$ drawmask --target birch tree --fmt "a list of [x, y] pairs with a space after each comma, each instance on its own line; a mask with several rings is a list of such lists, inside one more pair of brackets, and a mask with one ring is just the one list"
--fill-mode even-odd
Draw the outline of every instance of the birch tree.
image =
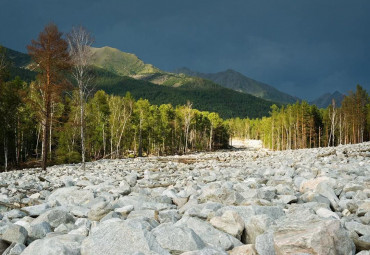
[[71, 32], [67, 35], [67, 39], [69, 47], [69, 54], [71, 58], [73, 66], [72, 71], [72, 76], [76, 82], [78, 87], [79, 92], [80, 114], [80, 124], [81, 146], [81, 156], [84, 170], [85, 168], [85, 156], [86, 152], [85, 143], [85, 109], [86, 99], [91, 89], [91, 82], [93, 77], [89, 70], [90, 63], [92, 54], [91, 50], [91, 46], [94, 41], [90, 33], [83, 27], [79, 26], [80, 27], [73, 27]]

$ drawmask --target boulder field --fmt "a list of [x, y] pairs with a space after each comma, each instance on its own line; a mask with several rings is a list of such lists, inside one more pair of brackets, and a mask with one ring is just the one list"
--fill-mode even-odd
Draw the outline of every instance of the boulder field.
[[0, 254], [11, 255], [59, 255], [168, 254], [196, 255], [231, 254], [270, 255], [297, 254], [348, 255], [353, 254], [370, 255], [370, 143], [334, 147], [284, 151], [248, 150], [221, 151], [180, 156], [155, 157], [115, 160], [103, 160], [87, 163], [84, 171], [80, 164], [52, 166], [45, 171], [39, 169], [29, 169], [0, 173]]

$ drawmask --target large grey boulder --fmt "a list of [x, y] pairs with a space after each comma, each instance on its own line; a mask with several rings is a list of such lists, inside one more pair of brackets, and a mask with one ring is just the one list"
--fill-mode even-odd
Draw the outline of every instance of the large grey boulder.
[[357, 233], [361, 235], [370, 235], [370, 226], [368, 225], [366, 225], [353, 221], [349, 222], [346, 222], [345, 224], [345, 228], [351, 231], [355, 231]]
[[190, 251], [182, 253], [181, 255], [228, 255], [228, 253], [222, 250], [218, 249], [215, 247], [207, 247], [201, 250], [191, 251]]
[[257, 236], [255, 242], [255, 248], [259, 255], [275, 255], [276, 253], [274, 245], [274, 237], [272, 233], [268, 232]]
[[178, 210], [172, 209], [173, 210], [168, 210], [160, 211], [158, 214], [158, 218], [160, 223], [174, 223], [178, 221], [181, 217], [179, 213], [178, 214]]
[[9, 242], [14, 243], [19, 243], [24, 244], [28, 236], [28, 234], [27, 230], [23, 227], [19, 225], [13, 224], [9, 224], [6, 229], [2, 236], [2, 239]]
[[38, 216], [47, 211], [50, 207], [47, 203], [44, 203], [36, 205], [32, 206], [24, 207], [21, 209], [27, 212], [29, 216], [33, 217]]
[[210, 183], [205, 186], [202, 190], [202, 192], [199, 198], [201, 202], [205, 202], [210, 201], [216, 202], [229, 205], [239, 205], [243, 202], [245, 198], [238, 192], [228, 187], [223, 187], [218, 183]]
[[340, 218], [336, 213], [332, 212], [332, 211], [325, 208], [320, 208], [316, 210], [316, 214], [321, 217], [326, 218], [330, 218], [337, 219], [339, 220]]
[[274, 232], [274, 243], [277, 250], [282, 254], [308, 253], [333, 255], [340, 254], [354, 254], [355, 250], [355, 245], [344, 228], [342, 228], [340, 221], [330, 219], [324, 220], [316, 216], [317, 217], [312, 216], [309, 220], [303, 221], [299, 219], [295, 219], [290, 217], [284, 220], [279, 222]]
[[330, 202], [331, 207], [337, 210], [339, 209], [338, 202], [339, 204], [339, 200], [334, 191], [326, 182], [321, 182], [316, 186], [315, 193], [316, 193], [321, 195], [327, 198]]
[[135, 172], [130, 173], [127, 177], [126, 175], [126, 180], [128, 184], [132, 187], [134, 187], [136, 185], [137, 181], [137, 173]]
[[99, 201], [93, 205], [88, 213], [88, 218], [91, 220], [95, 221], [99, 221], [106, 215], [111, 211], [113, 210], [113, 208], [109, 202], [103, 201]]
[[239, 216], [237, 212], [229, 210], [230, 211], [225, 211], [222, 216], [218, 216], [214, 217], [210, 220], [210, 222], [214, 227], [231, 235], [235, 237], [240, 240], [242, 234], [244, 229], [244, 223], [243, 219]]
[[58, 205], [66, 206], [70, 206], [77, 205], [82, 206], [86, 205], [94, 199], [94, 195], [92, 191], [86, 189], [80, 189], [75, 186], [71, 186], [73, 187], [66, 187], [57, 189], [54, 191], [52, 193], [48, 198], [48, 202], [51, 203], [55, 203]]
[[5, 217], [9, 219], [19, 219], [25, 217], [27, 214], [24, 212], [17, 209], [14, 209], [10, 211], [4, 213], [4, 217]]
[[269, 215], [263, 214], [261, 215], [254, 215], [250, 217], [247, 221], [245, 225], [245, 233], [246, 233], [243, 237], [242, 242], [244, 243], [251, 244], [255, 244], [257, 236], [258, 236], [266, 232], [274, 223], [273, 219], [268, 216]]
[[67, 235], [52, 235], [52, 236], [37, 240], [33, 242], [23, 251], [22, 255], [62, 255], [80, 255], [80, 251], [81, 243], [85, 236], [75, 235], [65, 234]]
[[4, 255], [19, 255], [23, 252], [26, 247], [24, 244], [17, 243], [13, 243], [1, 254]]
[[74, 223], [75, 221], [74, 217], [69, 213], [66, 211], [62, 209], [57, 208], [48, 211], [42, 214], [35, 219], [32, 223], [33, 225], [40, 223], [45, 222], [49, 223], [52, 228], [55, 228], [62, 224]]
[[129, 196], [120, 197], [113, 205], [114, 208], [118, 208], [130, 205], [134, 206], [134, 210], [141, 210], [150, 209], [159, 211], [171, 209], [176, 209], [176, 206], [171, 204], [154, 202], [152, 198], [144, 196], [138, 195], [127, 195]]
[[203, 249], [206, 245], [198, 235], [191, 229], [185, 226], [175, 226], [170, 223], [164, 223], [155, 228], [152, 232], [159, 244], [164, 248], [168, 250], [172, 253], [177, 252], [183, 252], [196, 250]]
[[150, 232], [151, 228], [150, 225], [140, 221], [130, 220], [125, 221], [115, 220], [112, 222], [106, 221], [97, 226], [83, 242], [81, 248], [81, 254], [84, 255], [111, 255], [122, 254], [123, 250], [127, 254], [141, 253], [146, 254], [163, 254], [168, 255], [170, 254], [159, 245], [154, 235]]
[[127, 181], [123, 180], [122, 180], [119, 185], [119, 190], [121, 195], [126, 195], [130, 193], [131, 192], [131, 188], [129, 183]]
[[42, 223], [31, 224], [30, 227], [29, 236], [31, 240], [41, 239], [45, 237], [48, 233], [52, 232], [52, 230], [50, 224], [46, 222], [40, 222]]
[[194, 231], [205, 243], [218, 247], [222, 248], [224, 250], [229, 250], [233, 248], [242, 244], [239, 240], [229, 234], [226, 233], [214, 228], [211, 224], [207, 222], [197, 218], [185, 216], [177, 222], [176, 222], [175, 226], [186, 226]]
[[[195, 205], [189, 207], [185, 212], [185, 215], [192, 216], [190, 217], [195, 217], [203, 219], [209, 219], [215, 216], [221, 216], [222, 214], [223, 213], [217, 214], [217, 213], [219, 209], [223, 207], [223, 205], [219, 203], [215, 202], [206, 202], [208, 203], [198, 204], [193, 204]], [[182, 206], [181, 210], [183, 208]]]

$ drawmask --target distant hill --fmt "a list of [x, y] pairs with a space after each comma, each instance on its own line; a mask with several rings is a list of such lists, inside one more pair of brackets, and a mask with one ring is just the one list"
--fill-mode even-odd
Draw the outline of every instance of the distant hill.
[[128, 76], [137, 80], [141, 80], [150, 82], [159, 85], [179, 87], [187, 83], [192, 82], [196, 83], [196, 79], [192, 77], [187, 76], [183, 74], [179, 74], [166, 72], [159, 69], [150, 64], [145, 63], [135, 55], [130, 53], [126, 53], [114, 48], [106, 46], [101, 48], [92, 48], [93, 54], [92, 65], [106, 70], [114, 74], [121, 76]]
[[[145, 63], [133, 54], [125, 53], [113, 48], [107, 47], [102, 48], [93, 48], [93, 56], [92, 67], [96, 77], [94, 81], [94, 86], [96, 90], [101, 89], [110, 94], [125, 96], [126, 92], [131, 92], [135, 99], [143, 98], [147, 99], [153, 104], [158, 104], [171, 103], [173, 106], [186, 104], [188, 99], [193, 103], [193, 107], [199, 110], [217, 112], [224, 118], [239, 117], [243, 117], [255, 118], [269, 115], [270, 107], [274, 102], [264, 100], [254, 96], [223, 87], [209, 80], [197, 77], [193, 77], [183, 74], [169, 73], [161, 70], [149, 64]], [[36, 78], [36, 73], [28, 69], [30, 65], [31, 61], [28, 55], [8, 49], [9, 58], [13, 60], [12, 76], [19, 75], [23, 80], [30, 81]]]
[[332, 103], [332, 99], [334, 99], [337, 107], [340, 107], [345, 95], [339, 92], [340, 91], [336, 91], [333, 93], [326, 93], [309, 103], [314, 104], [320, 108], [326, 108]]
[[280, 91], [273, 87], [264, 83], [257, 81], [246, 76], [238, 72], [231, 69], [222, 72], [214, 73], [202, 73], [193, 71], [187, 68], [181, 68], [176, 70], [175, 69], [175, 73], [182, 73], [190, 76], [194, 76], [204, 78], [212, 81], [222, 86], [241, 92], [249, 94], [268, 100], [283, 103], [293, 103], [300, 99]]
[[92, 48], [93, 56], [93, 60], [92, 58], [93, 65], [109, 71], [116, 74], [123, 76], [146, 74], [161, 73], [161, 71], [150, 64], [146, 64], [135, 55], [130, 53], [126, 53], [114, 48], [108, 47], [107, 46], [100, 48]]
[[[224, 117], [260, 117], [268, 115], [271, 106], [274, 102], [263, 100], [254, 96], [230, 89], [226, 88], [207, 79], [199, 77], [195, 77], [182, 73], [172, 73], [163, 71], [153, 65], [145, 63], [133, 54], [123, 52], [117, 49], [109, 47], [104, 47], [100, 48], [93, 48], [93, 58], [92, 65], [101, 69], [109, 72], [108, 78], [101, 74], [98, 76], [100, 81], [97, 87], [101, 88], [110, 93], [122, 95], [128, 90], [136, 97], [141, 97], [149, 99], [153, 103], [160, 103], [185, 104], [187, 100], [192, 101], [197, 109], [219, 112]], [[111, 76], [116, 74], [116, 78]], [[119, 77], [125, 77], [121, 80]], [[121, 85], [124, 81], [125, 85]], [[160, 86], [152, 86], [155, 84]], [[136, 83], [137, 87], [134, 87]], [[144, 89], [149, 91], [143, 91]]]
[[31, 63], [31, 59], [29, 55], [24, 53], [19, 52], [8, 48], [4, 47], [6, 50], [6, 54], [8, 58], [13, 64], [14, 66], [18, 67], [25, 68]]
[[10, 78], [13, 79], [17, 76], [21, 77], [24, 81], [29, 82], [35, 79], [37, 73], [30, 70], [27, 68], [30, 66], [31, 60], [30, 56], [27, 54], [23, 53], [4, 47], [6, 51], [6, 55], [8, 59], [11, 63], [10, 72]]
[[193, 103], [193, 107], [202, 111], [209, 111], [218, 112], [222, 118], [240, 117], [259, 118], [264, 116], [268, 116], [272, 102], [268, 101], [246, 94], [238, 92], [225, 88], [205, 79], [195, 78], [197, 82], [193, 82], [186, 83], [179, 87], [166, 86], [162, 86], [143, 80], [139, 80], [126, 76], [119, 76], [104, 69], [96, 69], [95, 90], [101, 89], [110, 94], [119, 95], [123, 96], [129, 91], [135, 99], [143, 98], [148, 100], [153, 104], [165, 104], [170, 103], [175, 106], [178, 105], [184, 105], [189, 100]]

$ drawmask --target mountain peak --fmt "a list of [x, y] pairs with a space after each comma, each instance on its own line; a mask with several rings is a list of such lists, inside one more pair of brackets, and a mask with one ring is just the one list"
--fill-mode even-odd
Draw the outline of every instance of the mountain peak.
[[338, 91], [336, 91], [332, 93], [325, 93], [316, 99], [309, 103], [314, 104], [320, 108], [325, 108], [329, 106], [332, 102], [333, 98], [335, 101], [337, 106], [339, 107], [345, 95]]
[[145, 63], [134, 54], [130, 53], [123, 52], [118, 49], [107, 46], [100, 48], [92, 48], [93, 56], [92, 61], [94, 66], [105, 69], [119, 75], [124, 76], [130, 76], [134, 75], [155, 73], [160, 71], [159, 69], [150, 64]]

